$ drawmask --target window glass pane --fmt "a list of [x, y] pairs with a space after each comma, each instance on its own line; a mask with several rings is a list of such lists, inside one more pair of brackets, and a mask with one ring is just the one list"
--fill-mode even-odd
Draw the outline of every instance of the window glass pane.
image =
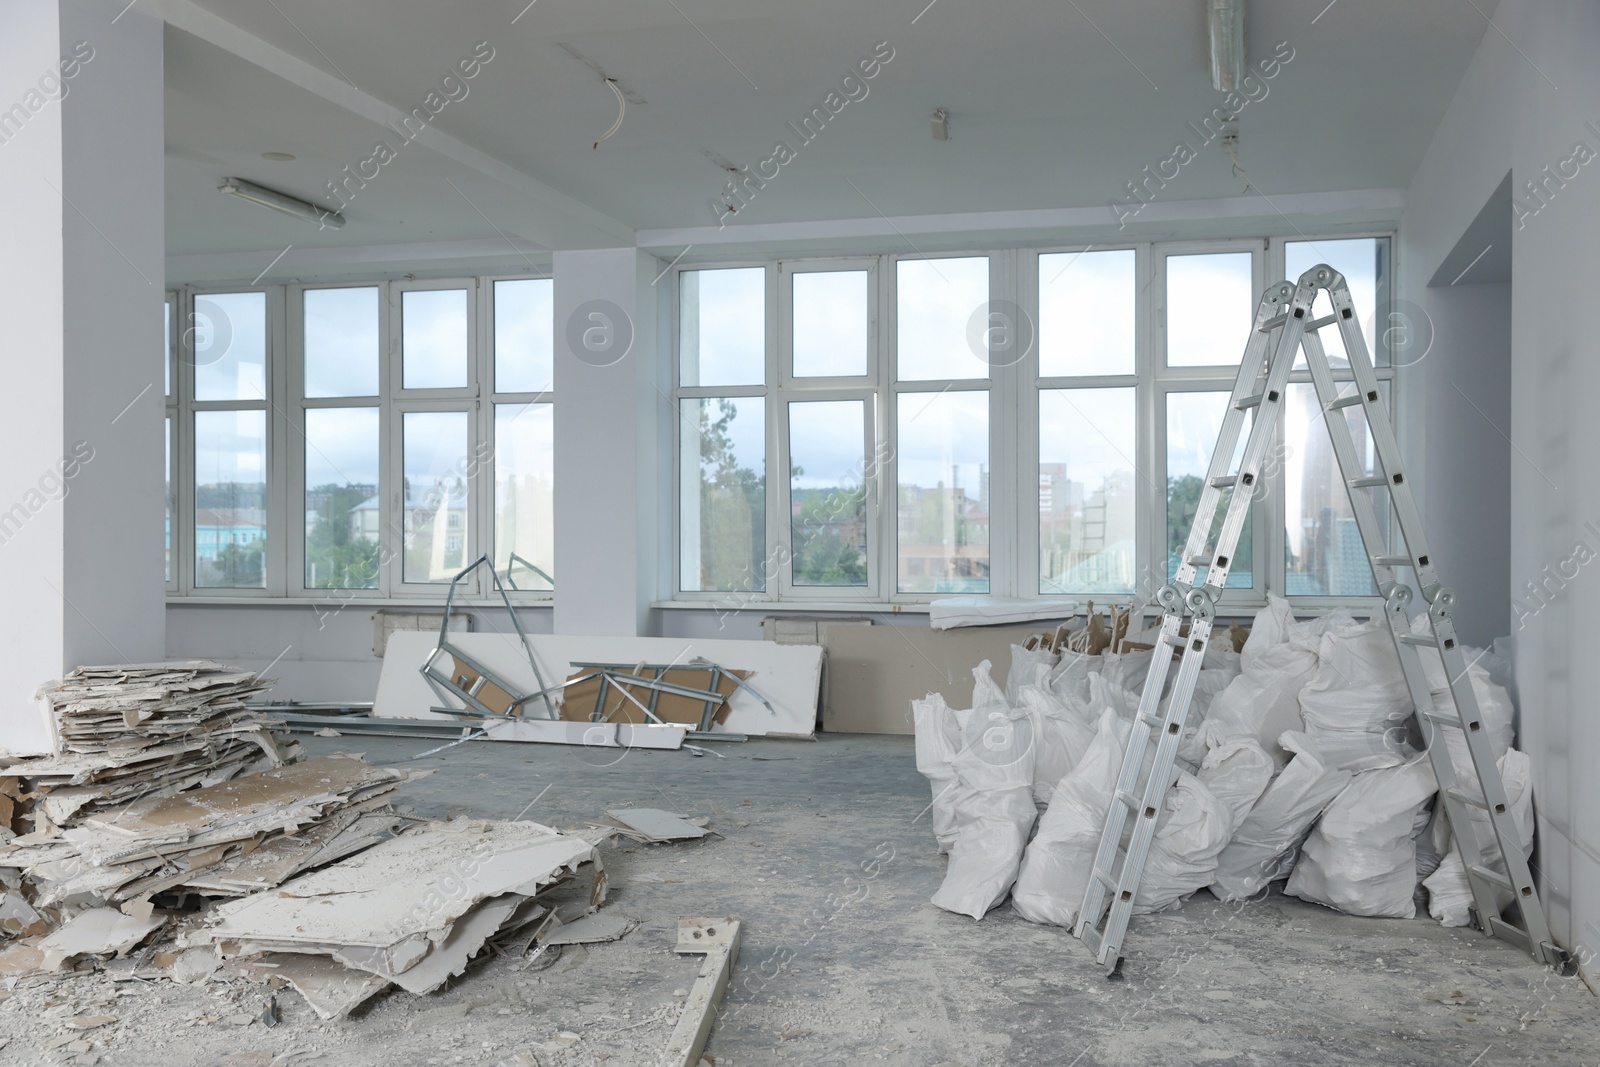
[[866, 493], [863, 478], [866, 460], [864, 401], [841, 401], [790, 403], [789, 413], [792, 579], [796, 586], [859, 586], [867, 583]]
[[[1290, 384], [1285, 397], [1284, 440], [1279, 454], [1285, 507], [1285, 594], [1292, 596], [1376, 596], [1371, 567], [1315, 392], [1311, 384]], [[1360, 408], [1343, 409], [1357, 453], [1364, 465], [1363, 474], [1374, 473], [1376, 456], [1365, 418]], [[1385, 535], [1390, 511], [1385, 488], [1356, 490], [1371, 494]], [[1351, 383], [1342, 386], [1341, 395], [1352, 395], [1356, 387]], [[1386, 402], [1389, 383], [1380, 383]]]
[[172, 580], [171, 550], [172, 540], [172, 419], [169, 415], [165, 420], [165, 470], [166, 474], [165, 491], [165, 579], [169, 584]]
[[264, 588], [264, 552], [266, 536], [266, 419], [264, 410], [208, 411], [194, 413], [195, 486], [194, 491], [195, 557], [195, 585], [202, 588]]
[[195, 365], [195, 399], [202, 401], [233, 400], [262, 400], [265, 396], [266, 294], [261, 292], [199, 295], [195, 297], [191, 328], [192, 357]]
[[1133, 250], [1047, 254], [1039, 256], [1040, 315], [1039, 336], [1041, 377], [1135, 373], [1135, 254]]
[[[1169, 392], [1166, 415], [1167, 437], [1167, 579], [1175, 575], [1192, 526], [1203, 484], [1231, 394], [1227, 392]], [[1237, 543], [1226, 587], [1250, 587], [1252, 583], [1252, 524], [1248, 515]], [[1232, 490], [1223, 490], [1211, 531], [1202, 554], [1210, 554], [1219, 535]], [[1251, 425], [1247, 419], [1236, 449], [1235, 460], [1241, 455]], [[1206, 567], [1197, 568], [1196, 585], [1204, 581]], [[1257, 485], [1266, 486], [1268, 479], [1260, 479]]]
[[699, 398], [682, 400], [680, 569], [682, 589], [693, 591], [760, 591], [766, 589], [767, 569], [765, 538], [765, 398]]
[[987, 356], [988, 322], [984, 313], [990, 300], [988, 257], [900, 260], [897, 265], [897, 373], [900, 381], [989, 378], [990, 367]]
[[765, 319], [765, 267], [688, 271], [679, 273], [680, 305], [680, 381], [684, 386], [761, 385], [765, 379], [766, 328]]
[[989, 591], [989, 394], [985, 391], [902, 394], [898, 395], [898, 590], [912, 593], [985, 593]]
[[495, 406], [495, 565], [503, 580], [512, 588], [530, 590], [553, 589], [553, 408], [547, 403], [517, 405], [500, 404]]
[[[1388, 306], [1388, 239], [1363, 238], [1342, 240], [1294, 241], [1285, 244], [1286, 276], [1295, 283], [1304, 272], [1322, 263], [1327, 263], [1343, 274], [1349, 287], [1356, 317], [1361, 324], [1369, 355], [1379, 365], [1387, 365], [1390, 357], [1386, 347], [1393, 346], [1395, 360], [1403, 365], [1420, 357], [1422, 349], [1410, 350], [1425, 343], [1418, 324], [1398, 312], [1388, 317], [1384, 334], [1385, 350], [1381, 351], [1375, 346], [1375, 327], [1379, 314]], [[1331, 365], [1348, 366], [1348, 360], [1341, 332], [1335, 325], [1318, 331]], [[1319, 293], [1313, 309], [1314, 318], [1332, 314], [1331, 303], [1325, 293]], [[1297, 353], [1297, 365], [1304, 367], [1304, 355]], [[1379, 308], [1381, 284], [1381, 300], [1385, 308]]]
[[378, 584], [378, 550], [383, 513], [378, 489], [379, 449], [379, 411], [376, 407], [310, 409], [305, 410], [305, 584], [307, 588], [376, 588]]
[[793, 375], [798, 376], [863, 376], [869, 373], [869, 273], [865, 271], [842, 271], [838, 272], [805, 272], [792, 275], [792, 303]]
[[380, 345], [379, 338], [379, 291], [377, 287], [306, 290], [303, 295], [305, 397], [374, 396], [379, 392]]
[[539, 392], [551, 389], [553, 358], [553, 281], [549, 279], [515, 279], [494, 282], [494, 333], [495, 389], [500, 392]]
[[1171, 256], [1166, 259], [1167, 277], [1166, 311], [1167, 359], [1168, 366], [1239, 365], [1251, 330], [1260, 293], [1253, 293], [1252, 252], [1231, 253]]
[[402, 317], [403, 387], [407, 389], [465, 388], [468, 383], [468, 300], [466, 289], [446, 289], [430, 291], [412, 290], [402, 292]]
[[446, 582], [466, 564], [469, 541], [468, 491], [469, 455], [469, 420], [466, 412], [406, 412], [403, 417], [403, 453], [405, 506], [403, 582]]
[[1040, 464], [1039, 468], [1040, 592], [1045, 594], [1092, 593], [1125, 594], [1135, 590], [1135, 502], [1138, 486], [1133, 459], [1136, 447], [1135, 390], [1126, 389], [1045, 390], [1040, 393]]

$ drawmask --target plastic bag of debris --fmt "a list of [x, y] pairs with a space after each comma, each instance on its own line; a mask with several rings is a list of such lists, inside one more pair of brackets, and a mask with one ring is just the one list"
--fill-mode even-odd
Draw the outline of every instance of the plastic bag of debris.
[[[1138, 697], [1142, 694], [1144, 686], [1154, 654], [1154, 649], [1142, 649], [1119, 654], [1107, 652], [1103, 657], [1100, 673], [1107, 681], [1124, 689]], [[1169, 687], [1175, 672], [1169, 671], [1166, 681]]]
[[[1498, 761], [1511, 748], [1514, 732], [1514, 709], [1507, 690], [1493, 680], [1490, 667], [1499, 668], [1497, 657], [1487, 651], [1463, 645], [1460, 649], [1467, 667], [1466, 673], [1478, 707], [1478, 717], [1483, 735], [1488, 742], [1491, 757]], [[1455, 721], [1457, 713], [1454, 702], [1447, 690], [1449, 679], [1438, 648], [1421, 646], [1419, 653], [1430, 691], [1436, 694], [1433, 699], [1433, 712]], [[1476, 775], [1464, 734], [1459, 729], [1447, 728], [1442, 731], [1458, 777], [1466, 786], [1475, 783]], [[1432, 633], [1427, 614], [1420, 614], [1411, 621], [1413, 634], [1427, 635]]]
[[1034, 762], [1033, 795], [1037, 805], [1047, 805], [1060, 779], [1077, 765], [1094, 739], [1095, 731], [1082, 706], [1059, 699], [1038, 686], [1027, 686], [1019, 692], [1019, 705], [1031, 718], [1037, 743]]
[[1131, 724], [1108, 707], [1101, 712], [1093, 741], [1075, 768], [1060, 780], [1025, 855], [1012, 896], [1013, 909], [1030, 921], [1070, 927], [1075, 922], [1118, 778]]
[[1004, 692], [1006, 701], [1015, 707], [1019, 703], [1021, 690], [1030, 686], [1043, 686], [1056, 661], [1056, 654], [1046, 648], [1028, 649], [1014, 643], [1011, 647], [1011, 661]]
[[1087, 702], [1090, 698], [1089, 677], [1100, 674], [1104, 657], [1064, 649], [1048, 674], [1044, 685], [1051, 693], [1063, 699]]
[[1246, 899], [1256, 894], [1272, 882], [1288, 876], [1295, 866], [1302, 840], [1323, 811], [1350, 783], [1353, 773], [1326, 764], [1303, 733], [1288, 732], [1280, 740], [1282, 747], [1294, 754], [1285, 769], [1271, 782], [1236, 830], [1219, 857], [1212, 893], [1223, 901]]
[[1413, 893], [1417, 883], [1413, 830], [1419, 810], [1436, 791], [1434, 775], [1425, 755], [1419, 755], [1406, 764], [1359, 773], [1328, 807], [1306, 841], [1286, 889], [1289, 894], [1354, 915], [1405, 918], [1415, 917]]
[[[1450, 849], [1434, 872], [1422, 882], [1429, 892], [1429, 914], [1444, 926], [1466, 926], [1470, 920], [1469, 910], [1474, 900], [1459, 845], [1452, 841]], [[1532, 855], [1534, 829], [1531, 782], [1531, 761], [1525, 753], [1513, 749], [1506, 752], [1497, 762], [1525, 858]], [[1502, 855], [1488, 813], [1475, 807], [1468, 807], [1476, 838], [1483, 852], [1483, 864], [1492, 871], [1505, 871]], [[1514, 899], [1511, 892], [1497, 886], [1493, 889], [1499, 911], [1503, 911]]]
[[1253, 738], [1237, 738], [1210, 750], [1206, 755], [1197, 777], [1229, 811], [1231, 827], [1241, 827], [1271, 781], [1276, 769], [1273, 761]]
[[1166, 795], [1134, 902], [1133, 913], [1143, 914], [1171, 907], [1213, 882], [1219, 855], [1231, 836], [1234, 824], [1232, 816], [1222, 801], [1196, 777], [1181, 771], [1176, 782]]
[[1403, 737], [1405, 721], [1414, 712], [1390, 629], [1381, 619], [1366, 623], [1322, 635], [1317, 673], [1300, 693], [1300, 706], [1306, 733], [1314, 738], [1346, 739], [1363, 735]]
[[1317, 653], [1285, 641], [1249, 658], [1243, 671], [1212, 699], [1194, 737], [1182, 744], [1179, 756], [1192, 763], [1201, 763], [1207, 750], [1241, 738], [1253, 739], [1282, 768], [1293, 755], [1279, 745], [1278, 738], [1287, 731], [1299, 731], [1303, 726], [1300, 710], [1300, 691], [1316, 674], [1318, 662]]
[[933, 829], [941, 854], [949, 851], [956, 838], [956, 808], [960, 787], [954, 767], [954, 759], [960, 748], [965, 724], [972, 711], [951, 709], [941, 694], [930, 693], [924, 700], [912, 700], [916, 767], [929, 781], [932, 792], [931, 813]]
[[1098, 717], [1101, 712], [1107, 709], [1115, 711], [1121, 718], [1131, 721], [1136, 714], [1140, 703], [1139, 696], [1101, 674], [1092, 674], [1087, 678], [1089, 695], [1086, 705], [1091, 715]]
[[978, 919], [1005, 898], [1016, 878], [1026, 842], [1039, 813], [1032, 798], [1036, 742], [1032, 721], [1027, 711], [1011, 708], [989, 678], [987, 660], [974, 672], [978, 682], [974, 708], [963, 732], [962, 744], [952, 763], [960, 786], [955, 812], [957, 830], [943, 884], [931, 899], [936, 906]]

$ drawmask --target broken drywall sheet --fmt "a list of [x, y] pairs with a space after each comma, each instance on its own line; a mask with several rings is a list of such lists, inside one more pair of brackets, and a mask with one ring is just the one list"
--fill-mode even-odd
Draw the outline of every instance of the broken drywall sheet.
[[[810, 737], [814, 732], [824, 651], [819, 646], [785, 645], [762, 641], [544, 635], [528, 635], [547, 680], [566, 679], [575, 672], [574, 663], [686, 663], [698, 657], [749, 674], [749, 685], [773, 706], [770, 711], [753, 692], [740, 687], [729, 696], [727, 721], [717, 724], [712, 732]], [[437, 634], [396, 632], [389, 639], [372, 714], [379, 718], [450, 719], [430, 711], [438, 699], [418, 669], [437, 645]], [[523, 648], [514, 635], [487, 633], [452, 634], [451, 642], [504, 680], [532, 693], [538, 688]], [[533, 735], [540, 723], [549, 732], [542, 703], [529, 704], [524, 721], [495, 720], [491, 736], [508, 740], [551, 740]], [[578, 743], [584, 743], [582, 731], [601, 724], [568, 723], [580, 730]]]
[[37, 944], [42, 958], [41, 967], [46, 970], [56, 970], [84, 955], [114, 955], [125, 951], [165, 924], [166, 915], [141, 919], [110, 908], [94, 908], [79, 913]]
[[670, 812], [657, 809], [634, 809], [609, 810], [605, 812], [605, 820], [619, 828], [626, 835], [647, 843], [654, 843], [703, 838], [709, 831], [703, 826]]
[[[481, 900], [511, 892], [530, 894], [587, 864], [599, 865], [598, 855], [589, 843], [532, 822], [459, 822], [430, 824], [379, 844], [358, 855], [265, 892], [217, 906], [207, 926], [187, 932], [183, 943], [246, 941], [256, 944], [365, 946], [387, 950], [418, 934], [446, 930]], [[321, 906], [308, 909], [306, 901], [315, 899]]]
[[619, 940], [637, 925], [635, 921], [623, 916], [600, 913], [595, 913], [562, 925], [554, 925], [537, 939], [540, 945], [548, 947], [563, 945], [600, 943]]

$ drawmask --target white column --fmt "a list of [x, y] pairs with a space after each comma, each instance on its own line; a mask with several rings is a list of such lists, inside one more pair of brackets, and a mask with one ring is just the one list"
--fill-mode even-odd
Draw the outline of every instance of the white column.
[[0, 750], [39, 752], [50, 745], [47, 720], [32, 698], [37, 686], [80, 664], [155, 660], [164, 657], [163, 474], [163, 25], [158, 19], [100, 0], [33, 0], [0, 5], [0, 202], [6, 205], [5, 238], [0, 247], [0, 299], [5, 302], [3, 415], [0, 429]]
[[662, 520], [664, 500], [670, 489], [670, 451], [660, 442], [664, 416], [670, 414], [670, 392], [663, 370], [666, 358], [658, 349], [658, 260], [630, 248], [554, 253], [555, 368], [555, 633], [642, 636], [656, 630], [650, 603], [660, 596], [659, 579], [666, 557]]

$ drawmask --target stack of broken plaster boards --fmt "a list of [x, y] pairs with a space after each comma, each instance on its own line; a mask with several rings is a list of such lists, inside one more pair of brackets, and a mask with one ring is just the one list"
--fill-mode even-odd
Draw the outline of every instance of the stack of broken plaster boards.
[[75, 816], [142, 797], [167, 795], [292, 761], [296, 745], [286, 743], [281, 723], [246, 711], [245, 702], [273, 685], [250, 672], [206, 661], [180, 663], [76, 668], [63, 679], [40, 688], [38, 696], [49, 708], [56, 750], [52, 756], [12, 758], [0, 754], [0, 775], [21, 779], [23, 790], [37, 796], [32, 815], [35, 830], [69, 823]]
[[428, 993], [462, 971], [489, 939], [533, 923], [548, 914], [540, 896], [584, 872], [590, 873], [589, 907], [598, 907], [605, 897], [605, 880], [597, 851], [590, 842], [535, 823], [456, 820], [427, 824], [322, 870], [295, 879], [278, 888], [219, 905], [180, 938], [180, 945], [215, 945], [233, 970], [257, 976], [277, 976], [299, 990], [323, 1018], [340, 1017], [392, 983], [414, 994]]

